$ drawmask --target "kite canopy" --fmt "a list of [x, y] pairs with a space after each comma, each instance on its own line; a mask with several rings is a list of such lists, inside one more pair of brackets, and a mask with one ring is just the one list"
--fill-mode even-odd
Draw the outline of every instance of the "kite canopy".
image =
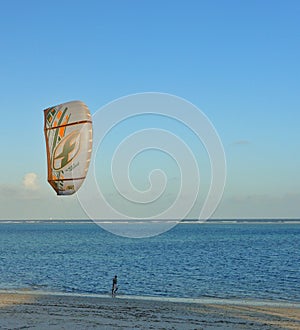
[[72, 101], [48, 108], [44, 110], [44, 130], [46, 143], [48, 174], [48, 181], [58, 195], [71, 195], [79, 189], [85, 179], [88, 169], [90, 161], [92, 149], [92, 119], [88, 108], [82, 101]]

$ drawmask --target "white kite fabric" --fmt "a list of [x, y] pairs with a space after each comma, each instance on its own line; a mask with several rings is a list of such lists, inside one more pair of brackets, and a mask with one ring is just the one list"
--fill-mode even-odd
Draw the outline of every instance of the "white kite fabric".
[[70, 195], [76, 192], [82, 184], [87, 174], [91, 157], [92, 149], [92, 118], [88, 108], [82, 101], [71, 101], [44, 110], [44, 130], [46, 142], [48, 174], [48, 181], [58, 195]]

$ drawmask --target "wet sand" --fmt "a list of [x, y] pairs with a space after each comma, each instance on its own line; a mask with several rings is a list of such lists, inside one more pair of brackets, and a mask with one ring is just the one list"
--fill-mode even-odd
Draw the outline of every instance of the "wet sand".
[[69, 295], [53, 295], [30, 293], [0, 293], [0, 329], [7, 329], [129, 329], [174, 329], [190, 330], [199, 329], [275, 329], [300, 329], [300, 307], [280, 307], [219, 304], [188, 303], [119, 298], [86, 297]]

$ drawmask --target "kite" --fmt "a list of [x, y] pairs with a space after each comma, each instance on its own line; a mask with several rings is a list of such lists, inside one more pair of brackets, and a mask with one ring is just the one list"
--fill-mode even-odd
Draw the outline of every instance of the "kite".
[[44, 110], [44, 131], [46, 143], [48, 178], [49, 183], [58, 195], [71, 195], [79, 189], [86, 177], [91, 157], [92, 149], [92, 120], [90, 112], [87, 106], [82, 101], [71, 101]]

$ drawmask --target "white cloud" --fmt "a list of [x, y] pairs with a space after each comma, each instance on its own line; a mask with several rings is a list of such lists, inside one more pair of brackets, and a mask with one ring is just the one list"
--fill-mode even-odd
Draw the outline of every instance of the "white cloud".
[[34, 173], [28, 173], [24, 176], [23, 181], [23, 187], [28, 190], [37, 190], [39, 186], [38, 185], [38, 176]]

